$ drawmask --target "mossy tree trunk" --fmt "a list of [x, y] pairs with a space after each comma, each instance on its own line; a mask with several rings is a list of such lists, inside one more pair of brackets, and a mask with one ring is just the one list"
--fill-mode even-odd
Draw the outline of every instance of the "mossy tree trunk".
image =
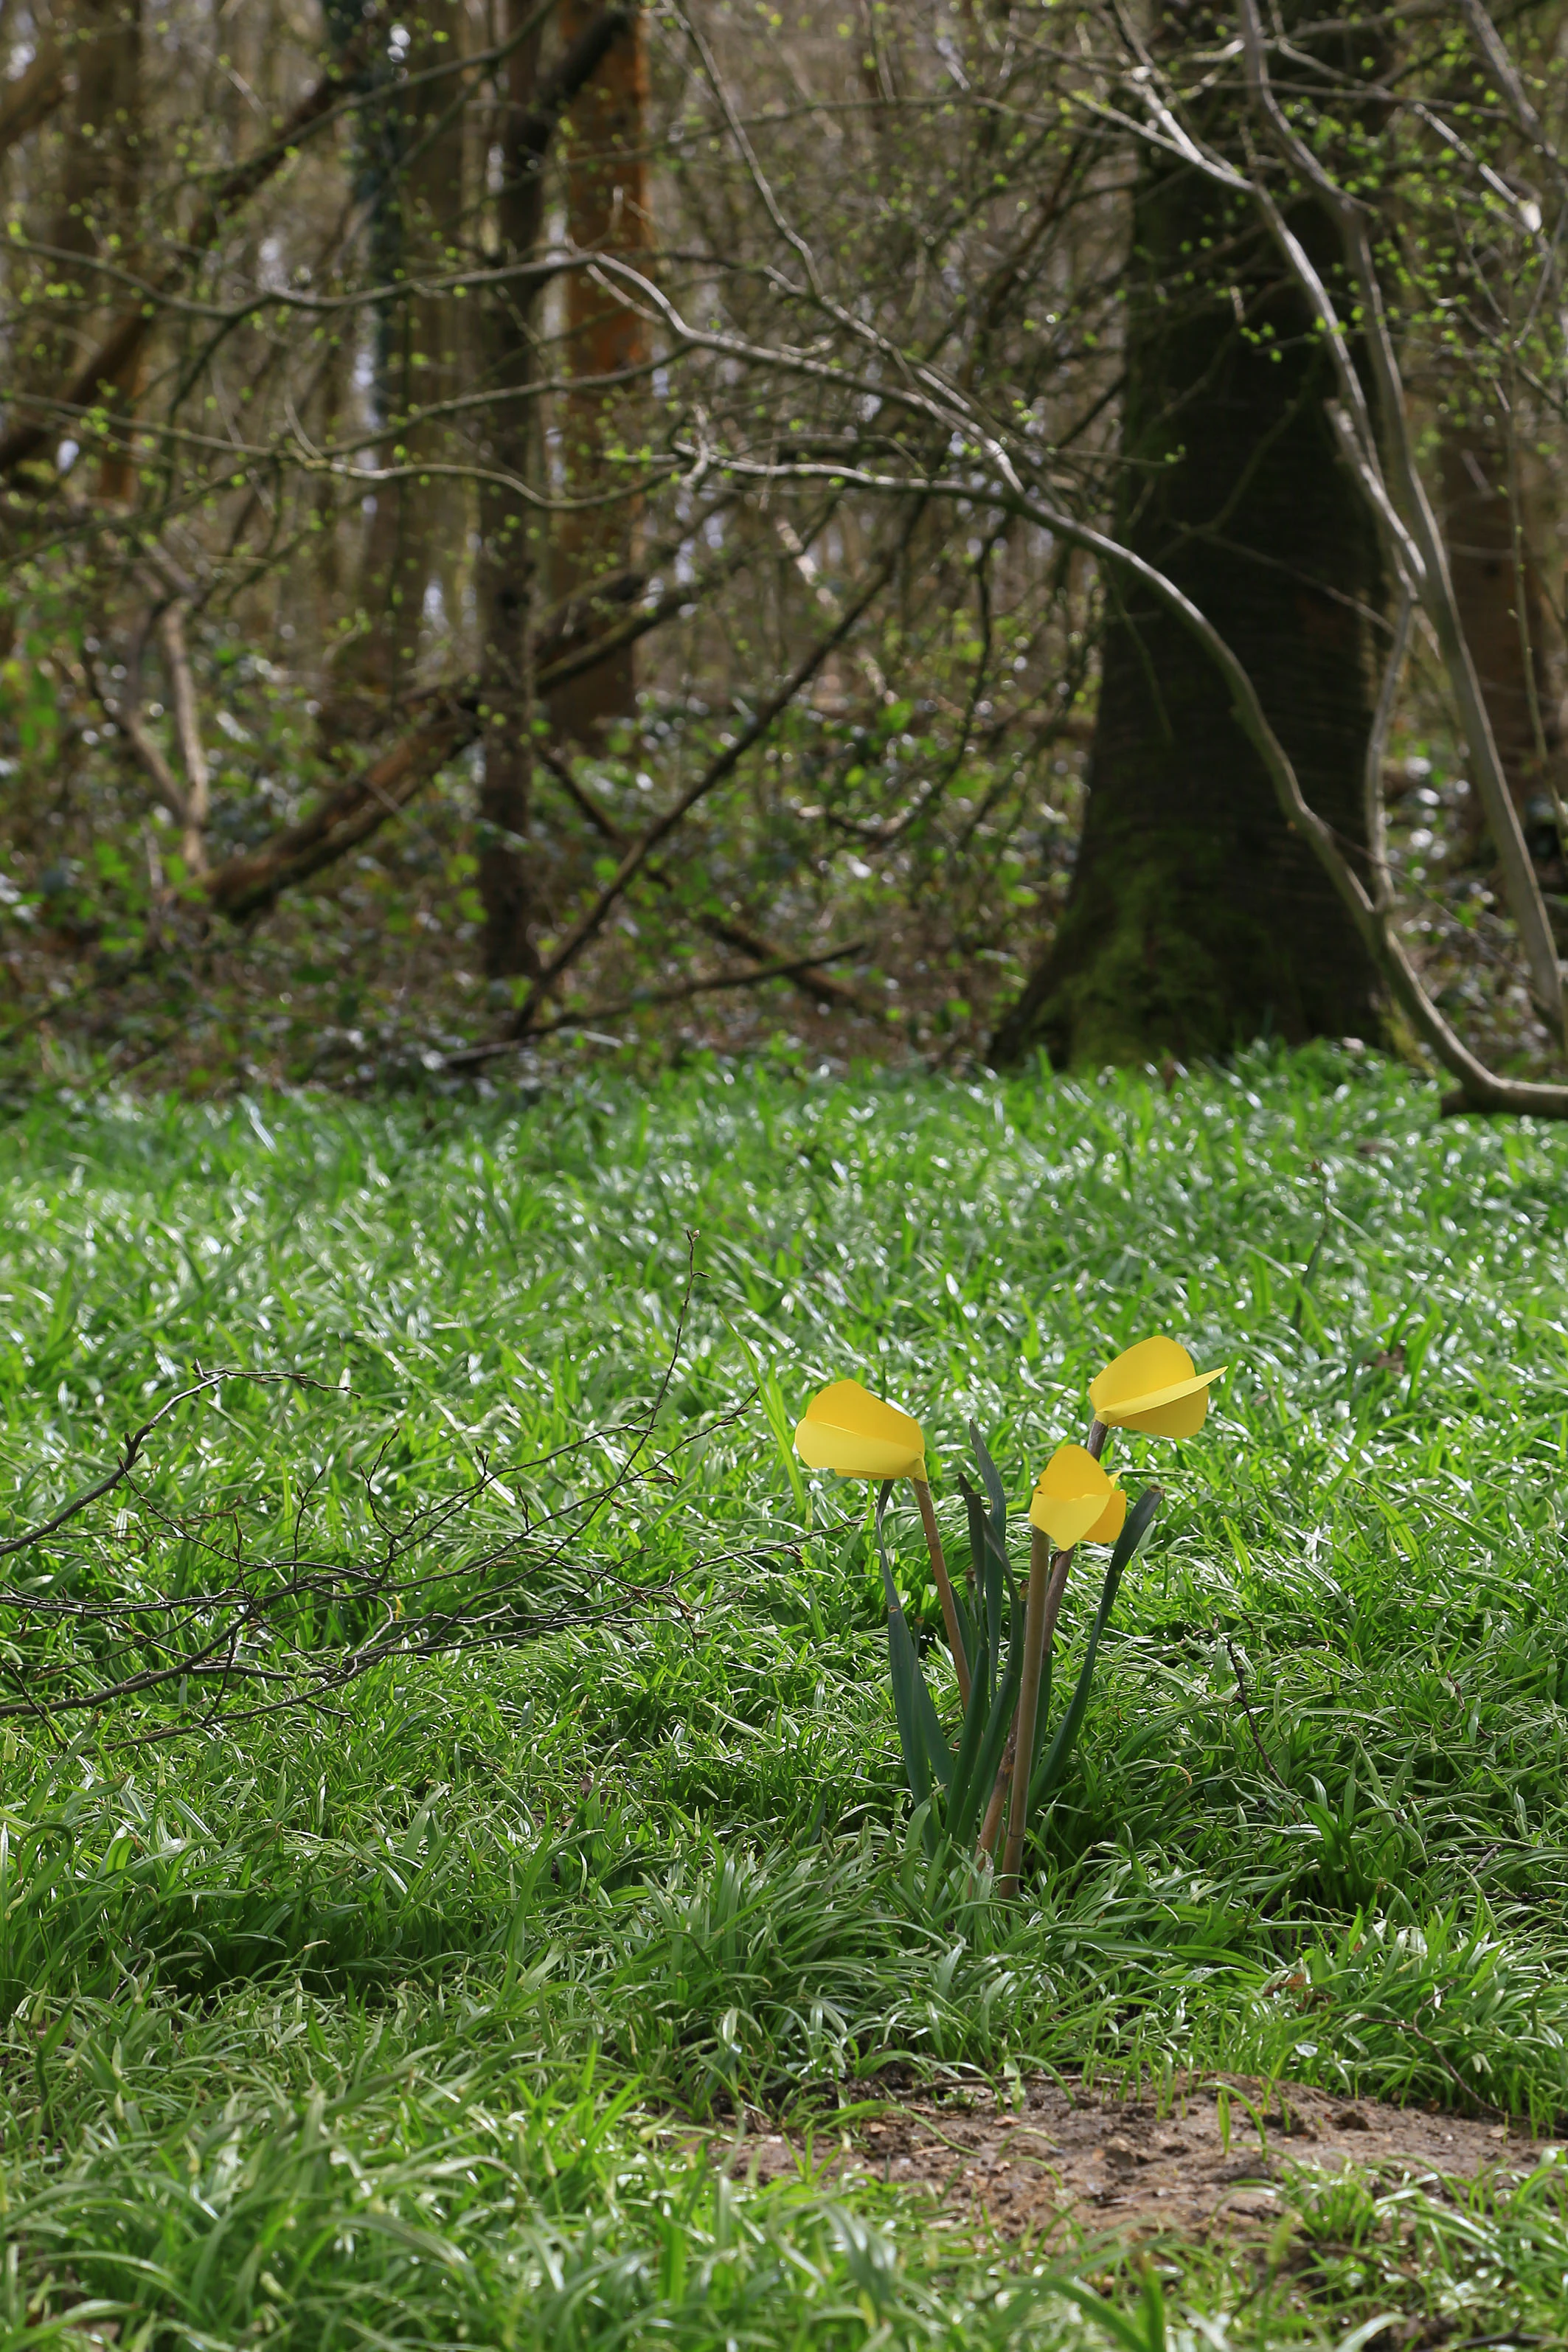
[[[1301, 301], [1249, 210], [1160, 153], [1147, 157], [1135, 200], [1117, 537], [1169, 574], [1211, 619], [1246, 664], [1312, 804], [1349, 845], [1364, 844], [1362, 772], [1377, 688], [1384, 589], [1375, 534], [1353, 480], [1339, 461], [1323, 406], [1333, 383]], [[1313, 856], [1280, 819], [1267, 774], [1233, 715], [1224, 685], [1180, 625], [1124, 575], [1106, 577], [1108, 623], [1084, 828], [1071, 888], [1058, 932], [994, 1043], [1002, 1062], [1045, 1045], [1055, 1062], [1082, 1065], [1222, 1053], [1261, 1033], [1290, 1040], [1368, 1032], [1378, 1021], [1373, 967]], [[1332, 231], [1306, 209], [1293, 223], [1326, 275], [1334, 269]]]

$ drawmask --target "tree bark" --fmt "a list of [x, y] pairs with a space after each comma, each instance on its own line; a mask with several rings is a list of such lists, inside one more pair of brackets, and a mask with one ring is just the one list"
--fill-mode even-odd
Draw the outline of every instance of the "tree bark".
[[[1245, 209], [1164, 152], [1146, 152], [1135, 200], [1116, 538], [1171, 576], [1239, 653], [1315, 809], [1346, 844], [1363, 848], [1363, 759], [1375, 706], [1384, 586], [1378, 542], [1360, 493], [1339, 460], [1324, 406], [1334, 383], [1303, 302]], [[1084, 828], [1071, 888], [1058, 933], [993, 1042], [999, 1062], [1044, 1045], [1057, 1063], [1081, 1065], [1222, 1054], [1261, 1032], [1289, 1041], [1370, 1031], [1379, 1023], [1374, 967], [1318, 863], [1282, 821], [1266, 770], [1237, 724], [1225, 684], [1173, 618], [1124, 576], [1105, 583], [1110, 607]], [[1291, 222], [1326, 277], [1337, 274], [1335, 238], [1314, 206]], [[1239, 115], [1240, 87], [1215, 101]]]
[[[643, 23], [639, 16], [574, 106], [564, 145], [567, 232], [573, 246], [646, 266], [652, 242], [646, 163], [647, 68]], [[575, 269], [565, 279], [565, 372], [574, 379], [600, 379], [644, 365], [650, 354], [647, 326], [638, 311], [584, 269]], [[552, 548], [552, 591], [558, 600], [592, 594], [595, 584], [627, 571], [636, 562], [637, 511], [630, 498], [558, 518]], [[574, 390], [563, 406], [563, 487], [574, 498], [615, 493], [618, 485], [605, 453], [614, 438], [635, 444], [642, 386], [623, 391]], [[636, 713], [636, 647], [626, 642], [601, 665], [552, 696], [549, 713], [554, 728], [591, 749], [601, 747], [609, 726]], [[568, 39], [582, 31], [594, 14], [592, 0], [566, 0], [561, 21]]]

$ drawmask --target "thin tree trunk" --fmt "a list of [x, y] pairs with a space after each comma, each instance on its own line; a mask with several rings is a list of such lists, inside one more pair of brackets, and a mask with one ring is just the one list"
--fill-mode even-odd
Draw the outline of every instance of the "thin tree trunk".
[[[452, 268], [465, 208], [463, 116], [456, 100], [467, 11], [461, 0], [426, 0], [411, 22], [406, 68], [415, 88], [382, 127], [390, 179], [379, 243], [392, 268], [414, 282]], [[456, 572], [450, 552], [462, 544], [464, 520], [461, 492], [450, 477], [406, 472], [381, 487], [364, 551], [361, 599], [368, 625], [353, 668], [360, 683], [380, 695], [396, 696], [417, 665], [430, 590], [437, 585], [445, 605]], [[415, 292], [399, 302], [386, 321], [379, 391], [385, 413], [398, 420], [454, 394], [459, 390], [465, 306], [444, 295]], [[382, 461], [402, 469], [447, 455], [448, 431], [441, 424], [414, 421], [389, 434]]]
[[[42, 393], [56, 392], [74, 376], [111, 289], [90, 264], [111, 252], [117, 263], [134, 262], [134, 235], [142, 172], [142, 0], [80, 0], [66, 45], [74, 72], [63, 179], [49, 240], [57, 250], [78, 257], [79, 267], [50, 262], [51, 300], [40, 308], [47, 323], [28, 353], [26, 373], [32, 384]], [[113, 415], [133, 396], [139, 355], [133, 355], [113, 378], [94, 387], [93, 397]], [[124, 449], [112, 446], [103, 454], [99, 478], [100, 495], [118, 499], [129, 495], [132, 470]], [[59, 440], [77, 437], [79, 427], [62, 419], [55, 436]]]
[[[541, 552], [541, 518], [527, 492], [540, 478], [537, 404], [526, 396], [537, 379], [534, 334], [535, 287], [524, 271], [536, 248], [542, 218], [545, 156], [559, 119], [630, 33], [636, 17], [626, 6], [596, 7], [548, 73], [541, 75], [536, 35], [514, 47], [501, 70], [497, 134], [501, 185], [495, 204], [500, 264], [520, 273], [489, 289], [480, 315], [481, 381], [492, 398], [483, 440], [477, 582], [480, 644], [479, 674], [484, 772], [479, 801], [479, 886], [485, 912], [484, 957], [491, 977], [532, 976], [540, 968], [532, 939], [534, 899], [528, 840], [531, 809], [534, 714], [533, 613]], [[516, 30], [538, 14], [528, 0], [508, 0]]]
[[[531, 937], [532, 897], [526, 842], [531, 805], [533, 695], [532, 625], [540, 523], [523, 494], [493, 478], [503, 473], [521, 484], [537, 480], [537, 426], [532, 402], [520, 396], [536, 378], [531, 298], [520, 280], [489, 290], [479, 316], [484, 389], [497, 400], [489, 417], [479, 499], [479, 543], [477, 578], [480, 646], [483, 779], [479, 798], [479, 886], [485, 912], [483, 961], [490, 977], [531, 975], [538, 966]], [[534, 251], [542, 215], [542, 161], [526, 136], [538, 76], [538, 33], [513, 50], [503, 69], [499, 138], [502, 186], [497, 201], [499, 257], [503, 264], [526, 262]], [[519, 19], [529, 13], [528, 0], [509, 0]]]
[[[1499, 434], [1479, 420], [1462, 422], [1450, 414], [1444, 425], [1440, 452], [1441, 482], [1454, 589], [1511, 797], [1530, 835], [1539, 830], [1531, 821], [1531, 803], [1563, 785], [1563, 736], [1547, 655], [1547, 618], [1536, 555], [1510, 496], [1507, 451]], [[1473, 792], [1467, 814], [1472, 845], [1482, 830], [1480, 799]], [[1544, 828], [1554, 830], [1550, 814]]]
[[[564, 145], [567, 234], [574, 247], [646, 266], [652, 242], [646, 163], [647, 68], [643, 21], [639, 16], [574, 105]], [[648, 328], [637, 310], [585, 269], [576, 269], [565, 280], [565, 372], [574, 379], [601, 379], [645, 364], [649, 355]], [[636, 446], [641, 384], [624, 392], [576, 390], [564, 402], [563, 445], [564, 487], [569, 496], [592, 497], [616, 491], [616, 473], [603, 454], [613, 439]], [[633, 500], [559, 517], [552, 548], [552, 590], [558, 601], [591, 593], [595, 583], [622, 573], [635, 563], [637, 517]], [[635, 647], [627, 643], [600, 666], [551, 697], [550, 716], [556, 729], [592, 748], [603, 743], [605, 729], [636, 711]], [[561, 21], [567, 39], [580, 33], [594, 13], [593, 0], [566, 0]]]
[[[1239, 654], [1316, 809], [1347, 844], [1364, 845], [1362, 763], [1375, 706], [1383, 579], [1375, 533], [1323, 413], [1334, 382], [1302, 300], [1244, 209], [1163, 152], [1146, 155], [1135, 204], [1117, 538], [1173, 577]], [[1073, 884], [1058, 933], [993, 1044], [1004, 1061], [1044, 1045], [1057, 1062], [1085, 1064], [1223, 1053], [1260, 1032], [1289, 1039], [1369, 1032], [1379, 1021], [1373, 965], [1316, 860], [1281, 820], [1266, 771], [1235, 719], [1226, 689], [1173, 618], [1125, 578], [1107, 580], [1110, 610], [1085, 824]], [[1328, 275], [1335, 269], [1336, 240], [1314, 207], [1292, 224]], [[1217, 100], [1234, 117], [1244, 103], [1238, 81]]]

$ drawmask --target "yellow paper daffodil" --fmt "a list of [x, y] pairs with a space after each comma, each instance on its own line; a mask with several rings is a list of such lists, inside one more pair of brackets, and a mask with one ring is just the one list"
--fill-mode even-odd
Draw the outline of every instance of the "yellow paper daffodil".
[[1120, 1355], [1089, 1383], [1089, 1397], [1096, 1417], [1108, 1427], [1120, 1427], [1174, 1438], [1194, 1435], [1207, 1415], [1209, 1385], [1224, 1372], [1225, 1366], [1199, 1374], [1187, 1349], [1169, 1339], [1158, 1337], [1141, 1341]]
[[1059, 1446], [1040, 1475], [1030, 1505], [1030, 1522], [1047, 1535], [1059, 1550], [1069, 1550], [1080, 1542], [1113, 1543], [1121, 1534], [1126, 1517], [1126, 1496], [1087, 1449], [1074, 1443]]
[[841, 1475], [887, 1480], [908, 1476], [925, 1483], [924, 1436], [920, 1423], [878, 1398], [851, 1379], [826, 1386], [811, 1401], [795, 1431], [795, 1444], [804, 1461], [812, 1468], [830, 1470]]

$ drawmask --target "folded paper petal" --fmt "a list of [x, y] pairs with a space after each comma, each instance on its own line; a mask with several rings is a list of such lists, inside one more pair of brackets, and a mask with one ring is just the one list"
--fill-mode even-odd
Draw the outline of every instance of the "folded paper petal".
[[1159, 1336], [1136, 1344], [1109, 1364], [1089, 1385], [1089, 1399], [1096, 1415], [1104, 1424], [1172, 1437], [1190, 1437], [1201, 1427], [1207, 1412], [1209, 1386], [1226, 1370], [1225, 1366], [1199, 1374], [1188, 1351], [1173, 1340]]
[[908, 1475], [925, 1482], [924, 1434], [919, 1423], [849, 1380], [828, 1385], [813, 1397], [795, 1430], [795, 1445], [804, 1461], [812, 1468], [827, 1469], [842, 1475], [886, 1480]]
[[1042, 1473], [1035, 1489], [1029, 1514], [1031, 1523], [1047, 1535], [1058, 1549], [1067, 1550], [1083, 1541], [1115, 1541], [1125, 1517], [1126, 1501], [1111, 1478], [1084, 1446], [1068, 1444], [1058, 1449]]
[[1084, 1540], [1100, 1544], [1112, 1544], [1120, 1538], [1126, 1518], [1128, 1507], [1126, 1495], [1118, 1487], [1113, 1492], [1100, 1517], [1089, 1530]]

